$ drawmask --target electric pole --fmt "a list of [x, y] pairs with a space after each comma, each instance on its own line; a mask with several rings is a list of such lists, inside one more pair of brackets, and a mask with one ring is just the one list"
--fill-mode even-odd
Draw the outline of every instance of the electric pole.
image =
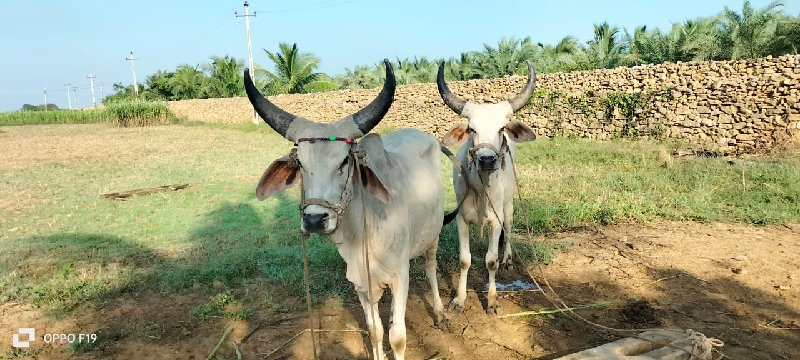
[[100, 93], [101, 103], [104, 98], [103, 83], [104, 82], [100, 82]]
[[77, 87], [73, 86], [71, 88], [73, 92], [73, 96], [72, 96], [74, 100], [75, 108], [76, 109], [78, 109], [77, 96], [77, 91], [76, 93]]
[[135, 69], [135, 60], [137, 59], [134, 54], [132, 50], [130, 53], [130, 57], [125, 59], [131, 62], [131, 67], [133, 78], [133, 82], [135, 94], [138, 98], [139, 93], [138, 86]]
[[46, 111], [48, 110], [47, 99], [47, 91], [46, 86], [43, 90], [44, 100], [44, 111]]
[[[245, 23], [246, 37], [248, 58], [249, 70], [250, 79], [254, 79], [254, 64], [252, 52], [250, 30], [250, 25], [249, 20], [250, 16], [255, 17], [256, 13], [249, 14], [249, 5], [247, 0], [245, 0], [243, 6], [244, 4], [244, 14], [240, 15], [235, 12], [235, 17], [244, 17]], [[252, 121], [255, 125], [259, 124], [258, 116], [254, 109]]]
[[68, 98], [68, 105], [69, 109], [73, 109], [72, 104], [70, 89], [71, 83], [68, 83], [63, 86], [65, 86]]
[[92, 73], [88, 73], [90, 74], [86, 77], [90, 79], [90, 86], [92, 98], [92, 106], [95, 107], [97, 106], [96, 97], [95, 99], [94, 83], [94, 79], [96, 78]]

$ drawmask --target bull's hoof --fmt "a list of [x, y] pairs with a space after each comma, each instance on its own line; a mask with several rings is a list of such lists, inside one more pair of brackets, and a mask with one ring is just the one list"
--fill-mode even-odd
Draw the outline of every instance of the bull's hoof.
[[451, 327], [451, 322], [450, 318], [446, 316], [447, 315], [443, 313], [441, 314], [440, 315], [440, 319], [437, 320], [436, 325], [440, 330], [447, 332], [452, 332]]
[[463, 305], [460, 305], [455, 299], [449, 304], [448, 309], [448, 311], [453, 312], [451, 313], [459, 314], [463, 312]]
[[495, 304], [497, 305], [488, 306], [486, 313], [491, 317], [502, 315], [502, 311], [500, 306], [499, 304]]
[[509, 260], [508, 261], [502, 264], [501, 265], [501, 270], [511, 272], [513, 272], [514, 268], [513, 261]]

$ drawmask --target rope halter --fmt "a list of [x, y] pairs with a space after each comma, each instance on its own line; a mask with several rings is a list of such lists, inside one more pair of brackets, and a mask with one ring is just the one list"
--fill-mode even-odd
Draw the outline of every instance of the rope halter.
[[467, 165], [470, 170], [475, 166], [475, 155], [479, 149], [487, 149], [495, 153], [500, 159], [501, 165], [501, 169], [505, 171], [506, 161], [506, 153], [509, 152], [509, 149], [505, 134], [505, 130], [501, 130], [499, 133], [501, 138], [501, 144], [500, 149], [489, 143], [480, 143], [469, 148], [467, 155], [468, 164]]
[[[295, 148], [289, 153], [290, 162], [299, 167], [299, 161], [297, 158], [297, 145], [301, 142], [307, 142], [313, 144], [319, 141], [342, 141], [349, 145], [348, 158], [349, 169], [345, 187], [340, 195], [340, 199], [338, 203], [332, 203], [324, 199], [318, 198], [307, 198], [303, 187], [301, 191], [301, 197], [300, 208], [301, 212], [310, 205], [316, 205], [330, 210], [341, 216], [347, 209], [352, 199], [352, 185], [354, 173], [359, 164], [363, 163], [365, 153], [357, 147], [357, 142], [353, 139], [349, 138], [330, 136], [332, 137], [321, 137], [299, 138], [295, 144]], [[337, 228], [339, 223], [337, 221]]]

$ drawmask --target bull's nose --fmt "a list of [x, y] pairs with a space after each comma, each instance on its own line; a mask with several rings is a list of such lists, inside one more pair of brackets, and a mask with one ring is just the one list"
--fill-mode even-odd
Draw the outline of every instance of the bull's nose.
[[303, 224], [306, 231], [311, 233], [324, 231], [325, 227], [325, 220], [327, 219], [328, 215], [324, 213], [304, 213], [303, 216]]
[[479, 166], [483, 169], [488, 170], [492, 169], [490, 170], [496, 169], [497, 165], [497, 157], [493, 155], [487, 155], [489, 156], [484, 155], [479, 157], [478, 162]]

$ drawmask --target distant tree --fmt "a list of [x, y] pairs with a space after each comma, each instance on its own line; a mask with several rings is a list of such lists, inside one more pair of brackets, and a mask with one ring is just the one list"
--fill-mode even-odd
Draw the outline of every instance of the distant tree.
[[780, 35], [776, 35], [778, 20], [782, 18], [781, 8], [783, 4], [779, 1], [774, 1], [760, 9], [754, 9], [749, 1], [745, 1], [740, 14], [726, 6], [720, 15], [720, 23], [717, 34], [718, 40], [721, 45], [721, 59], [733, 59], [754, 58], [768, 55], [777, 43], [787, 41]]
[[776, 20], [777, 22], [774, 41], [770, 44], [768, 52], [773, 55], [792, 54], [797, 54], [800, 50], [800, 17], [782, 16]]
[[212, 55], [210, 64], [204, 66], [204, 70], [208, 74], [207, 89], [207, 93], [209, 97], [227, 97], [240, 96], [244, 95], [244, 85], [242, 76], [244, 68], [244, 63], [240, 60], [226, 56], [222, 57]]
[[43, 111], [47, 110], [48, 111], [59, 110], [58, 106], [54, 104], [50, 103], [46, 104], [35, 105], [27, 104], [23, 104], [21, 110], [24, 111]]
[[578, 43], [577, 39], [571, 36], [566, 36], [559, 41], [556, 45], [545, 45], [539, 42], [537, 45], [540, 49], [534, 60], [534, 64], [538, 72], [550, 72], [565, 71], [575, 67], [575, 57], [582, 53], [583, 50]]
[[148, 92], [152, 94], [152, 97], [159, 98], [165, 100], [177, 100], [172, 88], [171, 82], [175, 72], [163, 71], [160, 70], [155, 73], [148, 76], [145, 81], [143, 92]]
[[613, 68], [628, 65], [633, 62], [627, 51], [626, 43], [621, 38], [619, 28], [606, 22], [594, 25], [594, 38], [588, 44], [587, 48], [576, 57], [576, 69], [585, 70], [601, 68]]
[[267, 84], [265, 90], [269, 93], [302, 93], [314, 91], [333, 90], [339, 87], [330, 77], [316, 71], [321, 61], [311, 53], [301, 53], [295, 44], [280, 43], [278, 52], [273, 52], [263, 49], [273, 64], [272, 72], [257, 66], [256, 71], [264, 77]]
[[466, 80], [479, 78], [479, 75], [474, 68], [475, 64], [472, 53], [466, 52], [462, 52], [458, 58], [452, 58], [447, 60], [445, 66], [445, 77], [449, 80]]
[[352, 68], [346, 68], [345, 73], [335, 79], [339, 84], [341, 88], [352, 89], [375, 88], [381, 85], [383, 80], [383, 75], [379, 70], [381, 69], [376, 65], [358, 65]]
[[521, 40], [513, 38], [504, 38], [499, 41], [496, 48], [484, 43], [483, 51], [473, 53], [472, 57], [473, 61], [473, 71], [481, 78], [493, 78], [516, 74], [527, 74], [527, 69], [526, 60], [532, 60], [537, 52], [537, 45], [534, 44], [529, 36]]
[[207, 97], [205, 88], [206, 84], [206, 76], [196, 67], [185, 64], [178, 67], [170, 80], [170, 85], [172, 92], [177, 99], [186, 99], [203, 98]]

